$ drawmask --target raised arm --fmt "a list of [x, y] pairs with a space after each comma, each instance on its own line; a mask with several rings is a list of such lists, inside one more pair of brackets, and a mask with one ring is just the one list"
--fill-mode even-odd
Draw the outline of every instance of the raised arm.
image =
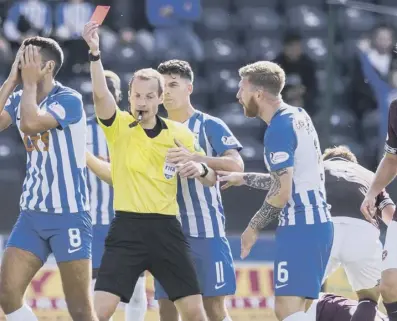
[[263, 190], [269, 190], [271, 186], [272, 179], [270, 174], [264, 173], [241, 173], [237, 172], [217, 171], [219, 178], [218, 180], [222, 182], [227, 182], [221, 187], [222, 191], [232, 186], [240, 186], [244, 185], [250, 187]]
[[98, 27], [97, 23], [89, 22], [84, 27], [83, 37], [90, 49], [91, 60], [90, 65], [93, 95], [95, 111], [98, 118], [105, 120], [112, 118], [116, 111], [117, 105], [115, 100], [108, 88], [103, 66], [100, 57], [99, 42]]
[[86, 152], [87, 166], [97, 177], [112, 186], [113, 185], [112, 181], [111, 172], [111, 164], [96, 157], [93, 154], [87, 150]]

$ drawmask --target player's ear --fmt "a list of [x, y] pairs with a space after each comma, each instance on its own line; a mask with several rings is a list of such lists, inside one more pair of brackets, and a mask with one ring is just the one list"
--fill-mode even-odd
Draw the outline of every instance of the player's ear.
[[51, 61], [46, 62], [43, 69], [43, 72], [47, 74], [48, 73], [54, 74], [53, 73], [53, 72], [55, 68], [55, 62], [51, 60]]
[[194, 84], [190, 83], [188, 85], [188, 90], [189, 94], [192, 94], [193, 90], [193, 85]]

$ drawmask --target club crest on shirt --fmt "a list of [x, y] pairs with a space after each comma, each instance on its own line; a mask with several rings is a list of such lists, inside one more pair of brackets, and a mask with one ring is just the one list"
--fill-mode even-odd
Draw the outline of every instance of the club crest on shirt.
[[165, 162], [163, 169], [163, 171], [165, 178], [169, 180], [169, 179], [173, 178], [176, 174], [176, 166], [173, 164]]

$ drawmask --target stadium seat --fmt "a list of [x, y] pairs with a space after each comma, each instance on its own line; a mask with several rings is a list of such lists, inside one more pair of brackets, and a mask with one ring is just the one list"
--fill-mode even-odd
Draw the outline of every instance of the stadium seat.
[[204, 40], [217, 38], [218, 37], [236, 39], [236, 33], [232, 31], [233, 27], [233, 23], [232, 16], [229, 12], [222, 8], [208, 8], [203, 10], [201, 21], [197, 24], [196, 29], [200, 37]]
[[147, 56], [142, 48], [138, 46], [125, 45], [121, 45], [111, 53], [111, 56], [107, 57], [104, 62], [109, 65], [109, 68], [115, 72], [121, 72], [127, 70], [133, 70], [145, 67], [147, 63]]
[[216, 106], [229, 102], [236, 102], [236, 95], [238, 91], [238, 86], [240, 79], [237, 68], [233, 69], [220, 68], [216, 68], [207, 72], [207, 77], [209, 80], [211, 91], [214, 97], [213, 102]]
[[309, 38], [304, 40], [304, 50], [307, 55], [313, 60], [317, 63], [321, 65], [325, 63], [327, 57], [328, 49], [327, 44], [327, 40], [323, 38]]
[[340, 30], [341, 35], [345, 38], [360, 37], [364, 32], [368, 32], [376, 25], [377, 21], [376, 17], [373, 13], [366, 11], [360, 10], [353, 8], [343, 8], [338, 11], [338, 23]]
[[[365, 156], [365, 151], [364, 147], [359, 141], [352, 137], [347, 135], [342, 135], [336, 132], [332, 132], [329, 139], [330, 145], [329, 147], [341, 145], [344, 145], [350, 148], [350, 149], [356, 156], [359, 161], [360, 161], [364, 160]], [[323, 150], [329, 146], [322, 146]]]
[[250, 137], [251, 140], [256, 140], [260, 142], [263, 138], [264, 128], [264, 122], [256, 118], [249, 118], [245, 116], [243, 108], [240, 103], [236, 102], [230, 103], [219, 106], [212, 114], [213, 114], [221, 119], [226, 123], [237, 138], [245, 136]]
[[286, 18], [288, 26], [291, 30], [295, 30], [300, 32], [305, 37], [325, 37], [327, 33], [327, 15], [319, 8], [311, 6], [302, 5], [289, 8], [286, 12]]
[[241, 9], [238, 13], [238, 17], [240, 24], [241, 28], [243, 28], [246, 40], [258, 36], [273, 36], [276, 32], [280, 37], [280, 34], [283, 30], [283, 25], [280, 17], [274, 9], [270, 8], [260, 8], [246, 7]]
[[[263, 168], [262, 172], [265, 172], [264, 155], [264, 148], [263, 144], [264, 143], [259, 140], [252, 139], [252, 136], [248, 134], [248, 135], [243, 136], [239, 136], [237, 137], [242, 145], [243, 145], [243, 148], [240, 153], [244, 161], [250, 162], [257, 161], [258, 163], [261, 162]], [[250, 133], [249, 128], [248, 126], [245, 130], [249, 133]]]
[[[334, 95], [341, 95], [345, 92], [346, 88], [346, 78], [342, 77], [342, 75], [340, 75], [339, 70], [334, 70], [334, 75], [335, 73], [334, 79], [332, 85], [332, 90]], [[319, 92], [323, 94], [328, 90], [327, 77], [327, 71], [324, 69], [319, 69], [317, 70], [316, 71], [316, 76]]]
[[378, 110], [374, 110], [366, 113], [363, 116], [361, 124], [363, 135], [364, 141], [367, 141], [374, 137], [377, 137], [379, 134], [380, 114]]
[[234, 0], [234, 5], [235, 3], [236, 8], [251, 7], [257, 7], [255, 8], [264, 7], [275, 8], [278, 4], [278, 0]]
[[282, 44], [280, 39], [278, 38], [259, 37], [254, 39], [248, 40], [246, 45], [247, 51], [247, 61], [268, 60], [274, 60], [281, 51], [282, 49]]
[[329, 119], [330, 132], [338, 135], [351, 137], [353, 139], [357, 138], [357, 121], [355, 115], [345, 108], [339, 108], [334, 110], [333, 110]]
[[[397, 9], [397, 2], [394, 0], [378, 0], [378, 4], [387, 6], [396, 7]], [[395, 20], [395, 17], [394, 18]]]
[[227, 10], [230, 9], [231, 5], [231, 0], [201, 0], [201, 4], [203, 8], [222, 8]]
[[306, 5], [309, 6], [315, 6], [321, 8], [324, 4], [324, 0], [283, 0], [283, 7], [287, 9], [294, 6]]
[[242, 54], [242, 49], [234, 42], [229, 39], [217, 38], [215, 39], [209, 40], [204, 43], [205, 56], [206, 58], [204, 63], [207, 67], [207, 70], [211, 65], [211, 70], [215, 64], [218, 68], [231, 67], [239, 64]]

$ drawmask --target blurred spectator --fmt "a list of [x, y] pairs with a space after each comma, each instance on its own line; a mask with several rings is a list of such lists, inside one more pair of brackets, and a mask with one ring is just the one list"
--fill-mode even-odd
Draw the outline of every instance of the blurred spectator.
[[284, 69], [287, 77], [286, 80], [286, 85], [282, 93], [284, 100], [291, 105], [304, 107], [309, 114], [312, 115], [316, 112], [315, 103], [315, 99], [317, 95], [317, 84], [315, 74], [315, 64], [303, 51], [302, 38], [297, 34], [291, 32], [285, 36], [283, 52], [278, 55], [274, 61]]
[[11, 43], [15, 50], [20, 44], [25, 38], [36, 35], [45, 36], [49, 36], [52, 29], [52, 14], [49, 5], [42, 1], [38, 0], [23, 0], [21, 1], [16, 1], [11, 7], [8, 12], [7, 17], [4, 23], [4, 32], [5, 36]]
[[55, 35], [61, 40], [74, 40], [78, 39], [81, 40], [81, 36], [84, 26], [89, 20], [92, 15], [94, 8], [92, 4], [84, 1], [85, 0], [70, 0], [67, 2], [59, 4], [56, 9], [55, 26]]
[[70, 0], [66, 2], [58, 4], [56, 8], [55, 25], [55, 35], [65, 48], [68, 55], [68, 59], [65, 59], [66, 68], [63, 68], [62, 75], [72, 72], [72, 71], [76, 73], [81, 70], [81, 64], [87, 64], [88, 47], [81, 36], [84, 26], [88, 22], [92, 15], [94, 8], [92, 4], [83, 0]]
[[391, 64], [388, 78], [384, 79], [379, 71], [372, 63], [367, 52], [363, 51], [360, 49], [358, 53], [363, 74], [375, 97], [378, 110], [380, 114], [379, 135], [379, 144], [378, 157], [375, 161], [379, 161], [383, 154], [383, 145], [387, 135], [388, 113], [390, 103], [397, 98], [397, 60], [393, 59], [394, 60]]
[[154, 33], [156, 50], [161, 58], [171, 49], [175, 50], [175, 53], [180, 52], [184, 52], [196, 61], [203, 61], [204, 55], [202, 42], [193, 30], [193, 22], [200, 18], [202, 10], [200, 0], [146, 0], [146, 12], [150, 23], [154, 28]]
[[107, 23], [120, 37], [121, 42], [126, 44], [137, 43], [149, 53], [154, 51], [154, 41], [152, 33], [149, 32], [150, 26], [145, 13], [145, 2], [142, 0], [113, 0], [112, 7], [110, 14], [110, 18]]
[[9, 67], [13, 60], [13, 53], [10, 45], [8, 41], [0, 34], [0, 63], [1, 61], [0, 68], [0, 76], [4, 74], [9, 71]]
[[[386, 25], [379, 25], [373, 30], [371, 39], [368, 46], [361, 46], [358, 54], [353, 61], [352, 79], [351, 86], [351, 100], [349, 104], [360, 120], [365, 112], [376, 109], [378, 105], [375, 92], [370, 84], [374, 82], [367, 78], [368, 74], [364, 72], [363, 62], [365, 62], [372, 66], [376, 75], [386, 83], [389, 83], [391, 68], [397, 58], [393, 56], [394, 34], [393, 29]], [[363, 59], [363, 54], [367, 58]]]

